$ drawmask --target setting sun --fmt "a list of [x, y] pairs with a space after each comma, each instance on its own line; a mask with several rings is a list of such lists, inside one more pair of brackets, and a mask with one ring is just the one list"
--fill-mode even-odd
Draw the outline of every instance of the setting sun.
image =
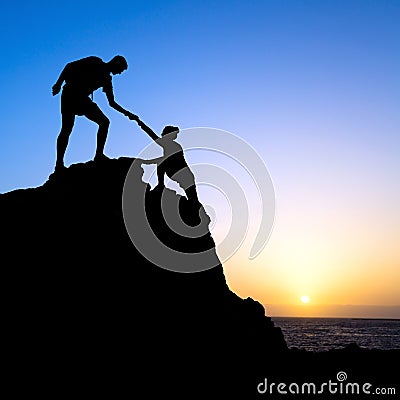
[[310, 299], [309, 296], [305, 295], [303, 295], [302, 297], [301, 295], [301, 299], [302, 303], [306, 304], [309, 303]]

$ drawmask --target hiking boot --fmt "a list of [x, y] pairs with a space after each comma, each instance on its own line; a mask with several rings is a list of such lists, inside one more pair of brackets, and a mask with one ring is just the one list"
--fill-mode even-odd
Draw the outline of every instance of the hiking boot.
[[54, 172], [55, 173], [59, 174], [60, 173], [64, 172], [66, 169], [65, 165], [61, 164], [58, 165], [56, 164]]
[[109, 158], [103, 154], [99, 154], [101, 155], [96, 155], [94, 158], [94, 162], [103, 162], [109, 160]]

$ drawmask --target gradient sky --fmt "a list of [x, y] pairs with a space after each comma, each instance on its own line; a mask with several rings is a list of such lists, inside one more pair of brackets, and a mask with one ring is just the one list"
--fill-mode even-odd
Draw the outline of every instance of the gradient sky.
[[[358, 316], [400, 317], [400, 4], [397, 0], [295, 1], [113, 1], [67, 1], [2, 2], [0, 9], [1, 62], [0, 66], [2, 133], [0, 137], [0, 193], [42, 185], [54, 169], [56, 140], [60, 127], [60, 96], [51, 96], [51, 87], [67, 62], [89, 55], [97, 55], [107, 61], [119, 53], [128, 59], [129, 70], [114, 78], [115, 98], [120, 104], [138, 115], [158, 132], [169, 123], [183, 128], [211, 127], [234, 133], [254, 147], [265, 162], [274, 184], [276, 199], [276, 218], [271, 237], [261, 254], [254, 260], [248, 260], [248, 240], [224, 266], [229, 286], [242, 297], [249, 296], [265, 304], [267, 314], [308, 315], [312, 306], [314, 315], [337, 315], [347, 305], [387, 306], [377, 308], [353, 307]], [[105, 152], [109, 157], [137, 156], [150, 140], [136, 125], [108, 106], [102, 91], [96, 91], [93, 98], [112, 121]], [[78, 117], [66, 155], [66, 165], [91, 160], [95, 150], [95, 124]], [[300, 305], [301, 295], [311, 296], [309, 305]], [[332, 305], [338, 305], [337, 312], [332, 312]]]

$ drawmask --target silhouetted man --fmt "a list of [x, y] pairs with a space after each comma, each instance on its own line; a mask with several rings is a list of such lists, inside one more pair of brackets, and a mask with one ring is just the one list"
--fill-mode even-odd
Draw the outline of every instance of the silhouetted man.
[[102, 87], [110, 106], [131, 119], [135, 119], [136, 115], [126, 110], [117, 103], [114, 98], [112, 82], [112, 75], [119, 74], [126, 70], [128, 66], [125, 58], [121, 55], [117, 55], [107, 62], [96, 56], [91, 56], [68, 63], [64, 68], [57, 81], [52, 88], [52, 92], [53, 96], [59, 93], [64, 82], [61, 98], [62, 127], [57, 140], [57, 148], [56, 171], [64, 168], [64, 156], [75, 121], [75, 116], [84, 116], [98, 125], [97, 138], [97, 145], [94, 160], [97, 161], [107, 158], [104, 154], [104, 149], [107, 137], [110, 121], [93, 100], [93, 92]]
[[142, 160], [143, 163], [148, 164], [157, 164], [157, 171], [158, 183], [155, 189], [161, 189], [165, 187], [164, 178], [165, 174], [171, 179], [179, 183], [181, 187], [185, 190], [188, 199], [194, 200], [195, 202], [199, 203], [194, 176], [187, 163], [184, 156], [183, 150], [181, 145], [174, 140], [177, 139], [179, 131], [178, 127], [169, 125], [164, 127], [160, 137], [157, 136], [154, 131], [136, 116], [129, 119], [137, 120], [136, 121], [143, 131], [147, 133], [153, 140], [163, 148], [163, 155], [164, 156], [148, 160]]

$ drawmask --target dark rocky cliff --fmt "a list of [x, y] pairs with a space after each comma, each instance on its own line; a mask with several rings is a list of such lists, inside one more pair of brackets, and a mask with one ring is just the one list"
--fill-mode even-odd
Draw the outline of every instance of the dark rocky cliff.
[[[122, 213], [122, 195], [125, 179], [133, 158], [108, 159], [100, 164], [92, 162], [72, 165], [60, 174], [53, 174], [41, 187], [17, 190], [0, 195], [2, 279], [6, 296], [5, 332], [10, 353], [10, 371], [15, 368], [22, 380], [30, 377], [30, 384], [44, 392], [54, 385], [71, 389], [79, 382], [88, 390], [101, 391], [105, 382], [116, 382], [111, 385], [114, 389], [127, 384], [133, 389], [154, 384], [153, 393], [169, 394], [191, 389], [206, 393], [235, 390], [235, 375], [229, 373], [230, 390], [222, 382], [222, 374], [250, 369], [255, 358], [262, 361], [288, 351], [281, 331], [265, 313], [264, 306], [250, 298], [242, 299], [230, 290], [226, 282], [222, 265], [196, 273], [179, 273], [155, 266], [135, 248], [127, 232]], [[159, 208], [161, 194], [155, 190], [146, 193], [146, 210], [157, 235], [170, 246], [175, 246], [180, 251], [194, 252], [205, 249], [215, 251], [213, 239], [208, 231], [203, 236], [193, 239], [175, 237], [169, 232]], [[182, 214], [182, 218], [195, 225], [200, 211], [179, 195], [169, 190], [169, 199]], [[201, 207], [202, 221], [208, 216]], [[30, 371], [25, 377], [21, 371]]]

